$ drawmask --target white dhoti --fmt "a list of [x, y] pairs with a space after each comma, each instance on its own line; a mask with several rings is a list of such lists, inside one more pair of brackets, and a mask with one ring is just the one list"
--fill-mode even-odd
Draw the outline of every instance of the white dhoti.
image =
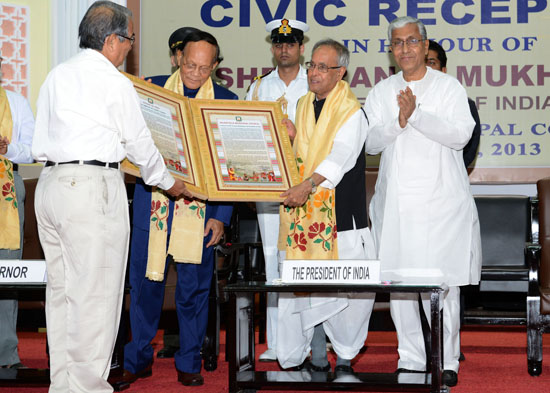
[[120, 318], [129, 238], [129, 222], [126, 192], [121, 174], [118, 170], [86, 165], [61, 165], [43, 168], [37, 187], [35, 207], [40, 239], [46, 258], [48, 279], [46, 293], [46, 315], [50, 360], [50, 392], [113, 392], [107, 380]]
[[[375, 297], [375, 293], [347, 294], [312, 294], [311, 296], [297, 297], [292, 294], [281, 293], [279, 299], [278, 332], [277, 357], [281, 367], [286, 368], [297, 366], [303, 363], [309, 353], [314, 327], [321, 323], [339, 358], [352, 360], [363, 346], [367, 336], [370, 317]], [[375, 258], [373, 241], [368, 227], [363, 229], [338, 232], [338, 243], [339, 259], [364, 259]]]
[[[279, 264], [284, 259], [285, 251], [279, 251], [277, 246], [279, 233], [279, 208], [280, 204], [276, 202], [258, 202], [256, 204], [258, 221], [261, 237], [264, 256], [266, 277], [266, 282], [270, 283], [274, 280], [280, 278]], [[267, 296], [267, 345], [269, 349], [275, 350], [277, 341], [278, 296], [278, 294], [269, 292]]]
[[[390, 308], [392, 319], [395, 325], [398, 338], [398, 351], [399, 355], [398, 368], [426, 371], [426, 353], [419, 311], [418, 294], [400, 293], [392, 293], [390, 297]], [[452, 286], [444, 296], [443, 301], [443, 351], [444, 369], [458, 372], [459, 367], [460, 345], [460, 287]], [[422, 300], [423, 309], [429, 323], [431, 324], [429, 294], [422, 293]]]

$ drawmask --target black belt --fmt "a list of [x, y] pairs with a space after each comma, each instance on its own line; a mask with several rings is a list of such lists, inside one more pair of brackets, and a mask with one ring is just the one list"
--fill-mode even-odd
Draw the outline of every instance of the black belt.
[[46, 167], [53, 166], [69, 164], [86, 165], [98, 166], [103, 167], [115, 169], [119, 169], [120, 167], [120, 163], [118, 162], [104, 162], [96, 160], [72, 160], [74, 161], [60, 162], [46, 161], [45, 165]]
[[12, 170], [15, 171], [13, 172], [18, 171], [18, 164], [14, 163], [12, 163]]

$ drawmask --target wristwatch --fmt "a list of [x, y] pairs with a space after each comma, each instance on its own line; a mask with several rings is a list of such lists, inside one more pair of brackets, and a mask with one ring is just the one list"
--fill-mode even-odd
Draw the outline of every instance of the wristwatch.
[[317, 186], [312, 178], [313, 177], [309, 177], [305, 180], [308, 180], [311, 184], [311, 189], [310, 194], [314, 194], [316, 192], [317, 188]]

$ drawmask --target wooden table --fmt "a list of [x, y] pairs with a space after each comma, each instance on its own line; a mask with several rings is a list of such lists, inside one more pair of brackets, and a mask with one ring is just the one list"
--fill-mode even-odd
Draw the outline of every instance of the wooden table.
[[[250, 393], [263, 389], [272, 390], [309, 391], [314, 390], [383, 391], [448, 393], [449, 389], [443, 383], [442, 377], [443, 369], [443, 318], [441, 296], [447, 288], [445, 284], [438, 285], [410, 284], [343, 285], [337, 284], [295, 284], [273, 285], [262, 282], [243, 282], [226, 286], [225, 291], [230, 295], [229, 318], [227, 325], [226, 348], [229, 364], [229, 393], [243, 392]], [[431, 371], [424, 373], [356, 373], [338, 378], [334, 372], [282, 371], [255, 371], [254, 294], [264, 292], [359, 293], [363, 292], [378, 293], [404, 292], [409, 293], [429, 293], [431, 309], [431, 355], [429, 359]]]

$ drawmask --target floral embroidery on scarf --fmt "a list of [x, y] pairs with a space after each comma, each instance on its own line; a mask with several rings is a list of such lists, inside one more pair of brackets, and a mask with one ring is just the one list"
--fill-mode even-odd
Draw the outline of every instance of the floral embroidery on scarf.
[[[322, 249], [323, 252], [332, 251], [337, 235], [335, 218], [333, 213], [335, 208], [334, 191], [321, 188], [316, 193], [309, 196], [305, 204], [302, 206], [294, 208], [285, 207], [286, 212], [291, 215], [292, 219], [287, 237], [287, 246], [293, 249], [298, 249], [302, 252]], [[298, 168], [303, 179], [303, 167], [301, 158], [297, 158]], [[307, 225], [307, 230], [303, 227]]]
[[[183, 199], [184, 204], [182, 207], [184, 206], [191, 211], [195, 213], [197, 219], [204, 219], [205, 215], [205, 210], [206, 204], [202, 203], [197, 200], [193, 200]], [[174, 214], [177, 215], [183, 214], [183, 211], [180, 210], [180, 204], [176, 202], [175, 210]]]
[[162, 202], [158, 200], [156, 201], [152, 201], [151, 206], [151, 213], [150, 217], [151, 222], [155, 223], [157, 229], [163, 231], [167, 231], [167, 221], [169, 213], [169, 204], [168, 200]]
[[10, 202], [13, 208], [17, 209], [17, 203], [15, 191], [14, 179], [12, 171], [12, 163], [8, 160], [3, 157], [0, 161], [0, 180], [2, 184], [2, 196], [6, 202]]

